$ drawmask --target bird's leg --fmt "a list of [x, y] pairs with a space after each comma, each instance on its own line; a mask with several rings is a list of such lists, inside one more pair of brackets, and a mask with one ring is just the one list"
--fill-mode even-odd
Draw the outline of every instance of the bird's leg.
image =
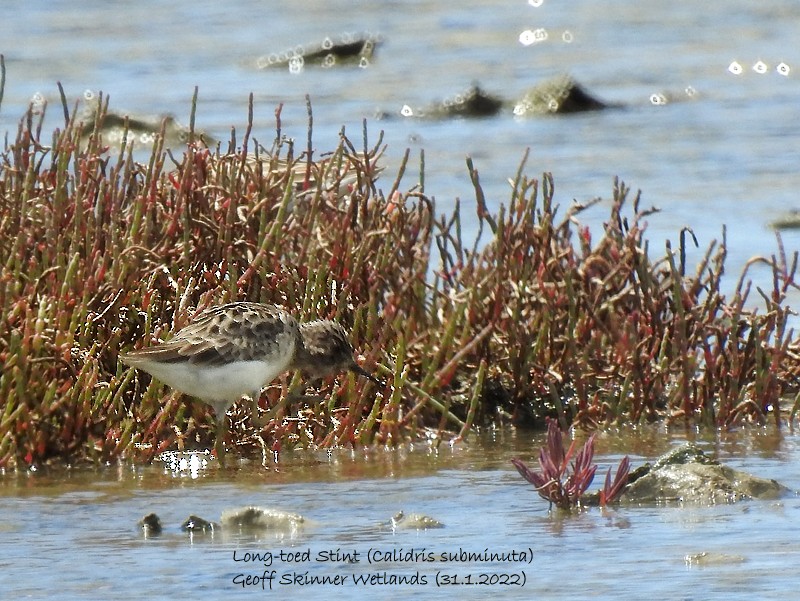
[[[253, 402], [253, 415], [258, 427], [262, 428], [272, 420], [284, 409], [291, 403], [300, 400], [311, 402], [319, 401], [325, 398], [323, 395], [307, 395], [300, 391], [302, 388], [303, 392], [309, 385], [303, 381], [298, 372], [290, 383], [289, 388], [276, 405], [265, 412], [263, 418], [255, 418], [258, 414], [258, 405], [257, 400]], [[310, 383], [313, 386], [319, 386], [321, 379], [317, 379]]]
[[[259, 418], [256, 423], [259, 428], [262, 428], [272, 421], [277, 416], [279, 412], [285, 408], [288, 402], [300, 397], [295, 391], [300, 381], [297, 373], [289, 383], [289, 389], [287, 393], [282, 394], [281, 398], [275, 406], [267, 409], [264, 413], [263, 417]], [[286, 381], [285, 376], [281, 376], [281, 383], [282, 391], [286, 389]], [[253, 404], [253, 412], [254, 418], [258, 414], [256, 401]]]
[[259, 398], [260, 400], [260, 390], [250, 392], [251, 404], [251, 417], [254, 424], [258, 430], [262, 429], [266, 426], [267, 422], [260, 417]]
[[261, 447], [262, 453], [262, 461], [261, 465], [266, 469], [269, 469], [268, 462], [269, 453], [266, 444], [261, 435], [257, 433], [255, 436], [256, 439], [259, 443]]
[[229, 421], [226, 410], [222, 410], [221, 420], [218, 416], [216, 437], [214, 450], [221, 467], [225, 467], [225, 456], [226, 452], [225, 450], [224, 439], [229, 427]]
[[264, 415], [263, 420], [264, 425], [268, 424], [268, 423], [274, 419], [281, 410], [285, 407], [286, 403], [286, 398], [284, 397], [273, 407], [267, 410]]

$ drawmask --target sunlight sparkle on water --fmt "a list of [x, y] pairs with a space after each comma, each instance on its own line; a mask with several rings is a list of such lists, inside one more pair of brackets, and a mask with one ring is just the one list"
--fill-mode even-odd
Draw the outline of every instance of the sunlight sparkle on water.
[[289, 60], [289, 72], [292, 74], [298, 74], [302, 72], [304, 67], [304, 58], [301, 56], [295, 56]]
[[30, 107], [32, 114], [37, 115], [41, 113], [46, 105], [46, 99], [44, 95], [40, 92], [36, 92], [30, 99]]
[[650, 99], [651, 104], [656, 105], [667, 105], [668, 101], [667, 97], [663, 94], [659, 93], [651, 94]]
[[732, 61], [728, 67], [728, 70], [731, 74], [736, 75], [740, 75], [743, 73], [743, 69], [740, 63], [736, 61]]
[[201, 472], [209, 467], [209, 461], [207, 453], [196, 453], [198, 452], [187, 453], [167, 451], [161, 454], [159, 460], [163, 462], [166, 470], [172, 472], [174, 476], [184, 476], [188, 475], [191, 479], [196, 479], [200, 476]]
[[543, 28], [538, 28], [535, 30], [524, 30], [519, 36], [519, 42], [526, 46], [541, 43], [547, 40], [549, 36], [547, 30]]

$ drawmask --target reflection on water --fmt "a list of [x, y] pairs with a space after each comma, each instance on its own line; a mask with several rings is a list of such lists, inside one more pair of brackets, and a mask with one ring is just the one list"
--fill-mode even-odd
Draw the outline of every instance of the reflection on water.
[[[512, 455], [534, 462], [542, 439], [541, 433], [499, 431], [467, 444], [433, 450], [426, 447], [284, 454], [269, 470], [243, 461], [223, 471], [213, 461], [192, 471], [193, 455], [184, 462], [4, 474], [0, 488], [0, 585], [10, 598], [59, 596], [95, 598], [131, 590], [143, 598], [203, 596], [208, 599], [226, 598], [240, 588], [258, 594], [271, 583], [282, 599], [334, 594], [334, 598], [393, 598], [410, 593], [420, 598], [479, 598], [499, 594], [513, 598], [583, 599], [590, 595], [602, 598], [639, 598], [644, 593], [670, 598], [727, 599], [777, 598], [795, 589], [791, 566], [800, 560], [796, 539], [800, 502], [793, 496], [773, 502], [748, 502], [718, 507], [626, 507], [567, 515], [548, 512], [547, 506], [507, 462]], [[636, 466], [689, 439], [734, 467], [778, 480], [794, 491], [800, 481], [800, 439], [765, 428], [716, 436], [669, 430], [662, 426], [624, 429], [599, 435], [597, 442], [600, 473], [628, 453]], [[217, 523], [225, 509], [254, 505], [302, 515], [302, 527], [257, 531], [242, 529], [187, 533], [180, 526], [192, 514]], [[400, 511], [425, 515], [442, 523], [444, 528], [423, 530], [394, 528], [391, 519]], [[153, 511], [163, 523], [162, 535], [144, 537], [136, 522]], [[343, 584], [302, 584], [308, 580], [347, 576]], [[436, 586], [437, 575], [450, 583], [442, 589]], [[262, 579], [265, 572], [276, 571], [272, 581]], [[513, 584], [524, 575], [526, 585]], [[374, 583], [356, 584], [367, 577]]]

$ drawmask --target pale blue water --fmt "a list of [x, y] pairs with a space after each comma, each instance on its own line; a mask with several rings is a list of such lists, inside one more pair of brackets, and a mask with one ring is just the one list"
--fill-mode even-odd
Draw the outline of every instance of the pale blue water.
[[[160, 466], [123, 466], [55, 474], [0, 475], [0, 587], [4, 598], [115, 599], [132, 594], [141, 599], [315, 598], [344, 599], [482, 599], [492, 596], [520, 599], [791, 599], [796, 595], [800, 501], [794, 492], [779, 500], [746, 502], [716, 507], [624, 507], [569, 516], [548, 513], [546, 504], [507, 462], [514, 454], [533, 462], [542, 437], [518, 434], [430, 452], [426, 449], [284, 456], [278, 472], [242, 465], [220, 475], [216, 469], [174, 472]], [[800, 442], [795, 434], [782, 438], [767, 430], [698, 441], [730, 466], [777, 479], [795, 491], [800, 485]], [[223, 509], [253, 504], [302, 514], [309, 524], [301, 531], [252, 535], [224, 534], [191, 537], [178, 527], [191, 513], [217, 521]], [[639, 456], [633, 449], [648, 447], [659, 452], [686, 439], [659, 428], [599, 436], [600, 472], [619, 460], [618, 448], [626, 448], [636, 467], [653, 455]], [[400, 510], [427, 514], [445, 524], [442, 529], [392, 531], [387, 522]], [[145, 539], [135, 523], [148, 512], [157, 512], [166, 528], [160, 537]], [[348, 577], [341, 585], [280, 584], [294, 577]], [[354, 577], [383, 577], [419, 577], [414, 584], [355, 584]], [[259, 577], [274, 570], [273, 591], [239, 584], [248, 577]], [[459, 560], [463, 553], [517, 553], [518, 557]], [[437, 586], [437, 576], [457, 577], [472, 584]], [[266, 567], [263, 561], [244, 561], [250, 553], [277, 557]], [[433, 562], [405, 558], [408, 552], [432, 556]], [[705, 565], [688, 560], [706, 553]]]
[[[58, 123], [57, 80], [72, 97], [91, 89], [111, 94], [113, 108], [137, 114], [171, 113], [187, 123], [193, 87], [199, 86], [198, 126], [225, 140], [232, 126], [243, 132], [249, 92], [255, 96], [255, 136], [268, 144], [274, 135], [274, 109], [282, 101], [284, 133], [306, 140], [305, 93], [314, 106], [314, 142], [318, 152], [334, 149], [342, 125], [357, 144], [365, 117], [373, 140], [382, 128], [389, 146], [384, 184], [388, 189], [405, 148], [426, 152], [427, 190], [444, 212], [461, 196], [468, 214], [474, 205], [464, 156], [472, 155], [492, 206], [509, 200], [508, 184], [526, 147], [531, 149], [528, 173], [553, 172], [561, 206], [599, 196], [607, 200], [582, 217], [597, 231], [605, 218], [614, 175], [643, 191], [643, 205], [663, 208], [648, 219], [651, 248], [658, 250], [684, 226], [691, 226], [703, 247], [728, 227], [730, 287], [751, 255], [771, 255], [777, 247], [768, 223], [781, 212], [800, 206], [800, 122], [797, 118], [800, 13], [791, 1], [669, 2], [523, 2], [435, 1], [354, 3], [334, 0], [287, 3], [256, 1], [31, 2], [6, 0], [0, 24], [0, 49], [9, 71], [0, 116], [0, 131], [12, 136], [31, 97], [38, 92], [51, 101], [50, 119]], [[375, 451], [366, 459], [341, 455], [315, 462], [287, 460], [280, 473], [244, 470], [222, 478], [205, 471], [196, 479], [154, 467], [108, 467], [96, 472], [0, 476], [0, 589], [2, 598], [116, 598], [133, 593], [142, 598], [308, 598], [484, 598], [489, 595], [547, 599], [788, 599], [796, 595], [800, 504], [796, 498], [707, 509], [631, 507], [604, 514], [596, 510], [564, 521], [554, 517], [507, 463], [512, 452], [533, 460], [533, 443], [506, 442], [431, 456], [421, 450], [406, 456]], [[524, 570], [526, 588], [431, 585], [438, 566], [418, 568], [430, 583], [424, 586], [260, 589], [237, 590], [232, 581], [238, 572], [262, 573], [233, 561], [233, 550], [265, 551], [286, 548], [316, 552], [333, 547], [365, 552], [371, 548], [424, 548], [434, 551], [534, 548], [531, 565], [447, 565], [445, 572], [460, 575]], [[604, 100], [625, 103], [628, 108], [566, 117], [519, 120], [509, 113], [489, 119], [433, 122], [399, 119], [371, 120], [377, 110], [397, 114], [405, 103], [416, 108], [452, 95], [476, 81], [491, 92], [512, 100], [544, 78], [566, 72]], [[188, 539], [176, 526], [192, 512], [217, 520], [223, 508], [251, 503], [300, 512], [316, 524], [303, 534], [283, 540]], [[255, 69], [258, 56], [345, 32], [379, 32], [385, 40], [368, 69], [306, 70], [298, 75]], [[792, 489], [800, 488], [800, 453], [795, 435], [779, 441], [762, 433], [740, 432], [708, 445], [737, 467], [777, 478]], [[637, 462], [665, 451], [670, 438], [660, 431], [656, 436], [624, 437], [605, 451], [610, 460], [629, 452]], [[447, 524], [442, 530], [395, 532], [375, 527], [400, 510], [425, 512]], [[159, 512], [169, 529], [160, 539], [143, 540], [134, 525], [147, 511]], [[302, 570], [332, 575], [372, 568], [309, 563]], [[690, 86], [696, 93], [691, 100], [655, 106], [650, 95], [666, 92], [679, 96]], [[684, 556], [703, 552], [729, 556], [718, 564], [687, 566]], [[518, 42], [521, 32], [547, 28], [548, 42], [526, 47]], [[782, 236], [789, 253], [800, 246], [800, 234], [789, 231]], [[417, 565], [392, 564], [387, 572], [414, 575]], [[771, 285], [764, 269], [750, 272], [762, 287]], [[728, 72], [733, 60], [743, 65], [741, 76]], [[752, 70], [759, 60], [766, 65], [764, 74]], [[781, 62], [789, 67], [788, 76], [775, 70]]]

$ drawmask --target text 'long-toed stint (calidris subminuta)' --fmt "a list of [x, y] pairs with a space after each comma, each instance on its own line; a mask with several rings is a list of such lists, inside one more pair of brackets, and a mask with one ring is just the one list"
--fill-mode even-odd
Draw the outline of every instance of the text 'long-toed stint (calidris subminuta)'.
[[287, 312], [273, 305], [245, 302], [235, 302], [206, 310], [168, 341], [148, 348], [137, 350], [121, 356], [123, 363], [143, 370], [175, 389], [205, 402], [214, 408], [218, 424], [215, 445], [216, 455], [222, 462], [224, 454], [224, 435], [227, 429], [227, 409], [247, 394], [252, 400], [255, 413], [261, 389], [286, 370], [299, 370], [308, 378], [317, 379], [351, 370], [377, 383], [382, 384], [357, 364], [346, 330], [336, 322], [323, 320], [300, 324]]

